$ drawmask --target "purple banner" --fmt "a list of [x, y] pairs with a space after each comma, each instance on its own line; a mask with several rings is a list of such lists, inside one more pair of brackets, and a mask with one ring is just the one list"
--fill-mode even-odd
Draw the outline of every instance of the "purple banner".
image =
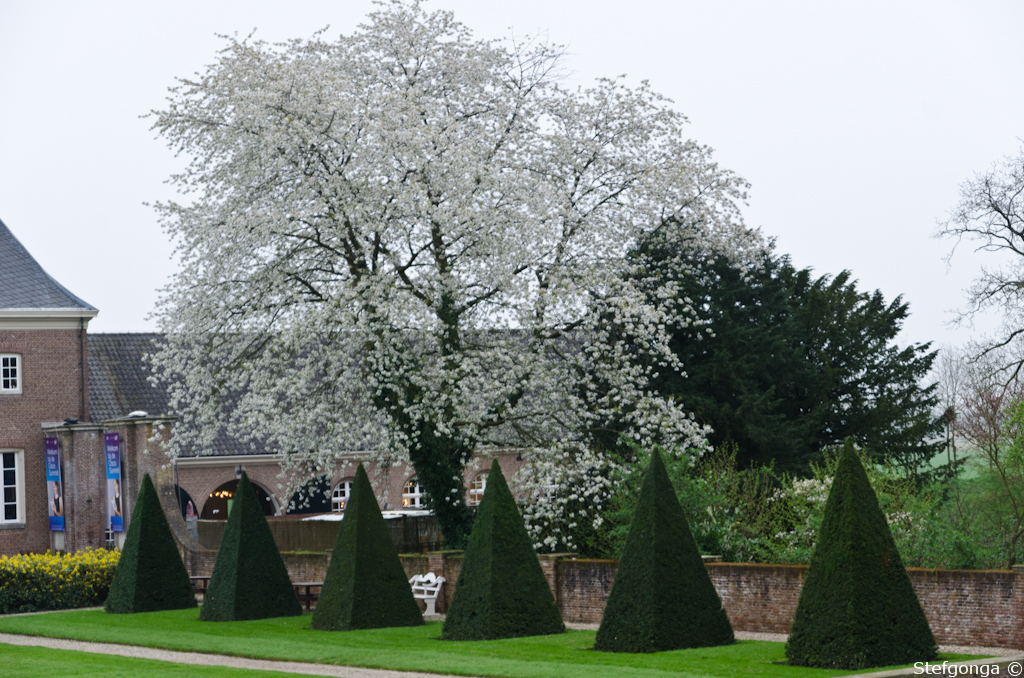
[[57, 437], [44, 437], [44, 443], [48, 504], [49, 523], [50, 531], [64, 531], [64, 502], [61, 477], [59, 441]]
[[107, 512], [109, 516], [109, 529], [113, 532], [123, 532], [123, 510], [121, 480], [121, 462], [119, 432], [104, 433], [104, 443], [107, 485]]

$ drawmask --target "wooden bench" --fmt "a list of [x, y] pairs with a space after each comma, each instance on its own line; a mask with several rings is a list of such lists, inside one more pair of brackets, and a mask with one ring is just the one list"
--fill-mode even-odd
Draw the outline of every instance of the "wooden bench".
[[[311, 610], [311, 605], [317, 602], [324, 582], [292, 582], [296, 594], [300, 602], [305, 604], [306, 611]], [[210, 576], [190, 576], [195, 595], [205, 595], [208, 589], [211, 578]]]
[[[323, 582], [291, 582], [300, 601], [304, 603], [307, 611], [311, 610], [311, 604], [316, 603], [322, 590]], [[314, 588], [319, 590], [313, 591]]]
[[195, 594], [204, 596], [209, 586], [210, 576], [190, 576], [194, 591]]
[[436, 601], [439, 595], [441, 587], [445, 581], [445, 577], [440, 577], [431, 572], [426, 574], [415, 575], [409, 580], [415, 599], [424, 600], [426, 607], [425, 616], [434, 616], [438, 614], [435, 609]]

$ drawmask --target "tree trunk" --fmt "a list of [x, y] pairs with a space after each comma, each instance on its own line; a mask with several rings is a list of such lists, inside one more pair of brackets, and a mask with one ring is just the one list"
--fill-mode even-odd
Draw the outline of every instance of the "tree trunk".
[[447, 436], [438, 435], [434, 427], [427, 423], [422, 423], [413, 437], [419, 444], [410, 449], [410, 457], [419, 481], [429, 498], [429, 507], [435, 512], [446, 549], [464, 549], [473, 526], [474, 514], [466, 503], [464, 485], [464, 467], [473, 454], [471, 446]]

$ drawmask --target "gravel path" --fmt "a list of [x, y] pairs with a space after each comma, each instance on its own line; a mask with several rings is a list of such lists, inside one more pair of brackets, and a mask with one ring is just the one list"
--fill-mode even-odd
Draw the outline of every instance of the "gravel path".
[[343, 678], [446, 678], [438, 674], [361, 668], [321, 664], [253, 659], [214, 654], [172, 651], [127, 645], [102, 643], [0, 633], [0, 643], [13, 645], [51, 648], [147, 659], [177, 663], [284, 672], [288, 673]]

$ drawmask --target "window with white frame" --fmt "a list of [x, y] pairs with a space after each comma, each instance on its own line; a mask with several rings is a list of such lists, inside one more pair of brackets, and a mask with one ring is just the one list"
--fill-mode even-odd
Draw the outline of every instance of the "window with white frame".
[[0, 452], [0, 468], [2, 487], [2, 496], [0, 496], [0, 524], [25, 523], [25, 504], [23, 454], [20, 450], [5, 450]]
[[16, 354], [0, 354], [0, 393], [14, 394], [22, 392], [22, 373], [21, 356]]
[[332, 512], [344, 512], [351, 494], [352, 480], [343, 480], [337, 485], [332, 494]]
[[403, 489], [402, 502], [402, 506], [406, 508], [421, 508], [424, 504], [424, 495], [417, 479], [414, 477], [407, 481]]
[[469, 488], [467, 504], [470, 506], [479, 506], [486, 488], [486, 484], [488, 473], [484, 472], [477, 475], [471, 483]]

